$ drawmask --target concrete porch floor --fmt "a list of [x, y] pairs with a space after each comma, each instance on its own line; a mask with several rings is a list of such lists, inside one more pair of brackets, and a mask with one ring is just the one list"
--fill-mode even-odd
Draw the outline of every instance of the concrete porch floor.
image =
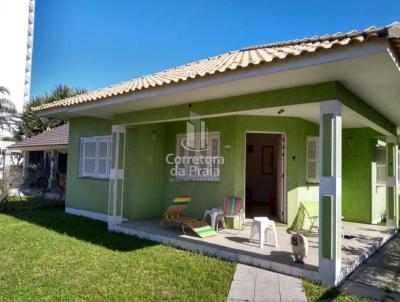
[[[290, 234], [286, 232], [287, 225], [277, 224], [278, 248], [275, 247], [272, 232], [268, 232], [267, 241], [263, 248], [258, 248], [258, 239], [251, 243], [249, 241], [251, 221], [246, 221], [246, 226], [244, 230], [235, 230], [227, 229], [219, 231], [217, 235], [204, 239], [188, 234], [182, 234], [181, 229], [176, 227], [160, 228], [160, 219], [148, 219], [150, 220], [130, 221], [124, 222], [120, 225], [110, 225], [108, 229], [161, 243], [166, 244], [200, 253], [246, 264], [298, 277], [303, 277], [320, 282], [318, 271], [318, 237], [309, 237], [309, 255], [304, 264], [294, 264], [290, 242]], [[341, 281], [345, 278], [395, 234], [394, 230], [384, 226], [343, 222], [343, 228], [345, 236], [354, 236], [351, 239], [342, 238], [342, 266]]]

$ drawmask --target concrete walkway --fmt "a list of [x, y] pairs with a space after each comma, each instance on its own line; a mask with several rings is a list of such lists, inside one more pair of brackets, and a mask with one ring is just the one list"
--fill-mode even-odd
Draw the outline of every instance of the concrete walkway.
[[394, 239], [390, 241], [375, 255], [352, 274], [351, 274], [342, 287], [342, 290], [346, 291], [354, 295], [380, 301], [400, 301], [400, 235], [398, 234]]
[[299, 302], [307, 301], [302, 285], [301, 279], [269, 271], [254, 267], [241, 264], [237, 264], [236, 271], [231, 286], [227, 301], [269, 301], [273, 302], [277, 301], [288, 302], [292, 301]]

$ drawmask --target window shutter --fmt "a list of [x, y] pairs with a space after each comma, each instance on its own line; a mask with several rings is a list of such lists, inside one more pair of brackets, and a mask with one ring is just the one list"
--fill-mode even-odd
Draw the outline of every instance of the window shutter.
[[308, 136], [307, 138], [306, 159], [306, 174], [307, 182], [313, 183], [317, 183], [318, 181], [318, 168], [319, 154], [318, 150], [319, 146], [318, 141], [318, 137], [312, 137]]
[[85, 142], [84, 153], [83, 175], [92, 176], [96, 174], [96, 142], [91, 140], [88, 140]]
[[101, 137], [84, 137], [80, 139], [79, 164], [79, 175], [84, 177], [105, 178], [109, 178], [111, 155], [111, 136], [103, 136]]
[[84, 152], [84, 139], [81, 138], [80, 141], [79, 159], [79, 176], [83, 176], [83, 168]]
[[[182, 159], [185, 155], [185, 151], [187, 151], [181, 146], [182, 140], [183, 140], [187, 137], [186, 136], [180, 135], [178, 137], [177, 135], [176, 150], [176, 156]], [[177, 173], [176, 178], [181, 179], [185, 178], [186, 177], [186, 173], [185, 164], [182, 162], [180, 162], [180, 163], [176, 165], [177, 171]], [[184, 175], [180, 174], [183, 173], [180, 171], [184, 171]]]
[[375, 152], [375, 158], [377, 170], [377, 180], [376, 178], [377, 183], [381, 184], [385, 184], [386, 183], [387, 173], [386, 160], [387, 162], [386, 156], [387, 148], [383, 146], [377, 146]]
[[101, 177], [106, 177], [108, 176], [109, 166], [109, 144], [108, 140], [100, 140], [98, 144], [98, 171], [98, 176]]
[[214, 160], [215, 157], [219, 156], [219, 135], [213, 135], [211, 136], [210, 137], [210, 141], [211, 141], [209, 145], [211, 149], [211, 155], [213, 158], [213, 160], [211, 166], [212, 177], [210, 177], [214, 180], [218, 180], [219, 179], [219, 175], [218, 171], [219, 165], [217, 160]]

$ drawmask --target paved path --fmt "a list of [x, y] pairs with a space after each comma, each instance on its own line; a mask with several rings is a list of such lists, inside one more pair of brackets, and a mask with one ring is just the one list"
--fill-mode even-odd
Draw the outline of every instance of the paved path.
[[400, 235], [397, 235], [394, 239], [390, 241], [374, 256], [352, 274], [351, 274], [342, 287], [342, 289], [354, 295], [355, 295], [381, 301], [400, 301]]
[[252, 301], [291, 302], [307, 302], [307, 300], [302, 285], [301, 279], [269, 271], [254, 267], [241, 264], [237, 264], [236, 271], [233, 279], [227, 301]]

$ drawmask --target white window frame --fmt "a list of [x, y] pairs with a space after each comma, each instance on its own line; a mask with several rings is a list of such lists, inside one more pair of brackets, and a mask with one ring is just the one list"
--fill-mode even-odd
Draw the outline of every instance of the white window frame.
[[[184, 162], [184, 167], [185, 175], [183, 176], [177, 174], [175, 178], [180, 181], [189, 181], [210, 182], [219, 182], [220, 178], [220, 175], [216, 176], [193, 176], [189, 175], [189, 164]], [[210, 146], [213, 139], [218, 138], [218, 147], [217, 145], [218, 150], [217, 155], [213, 156], [220, 156], [220, 132], [212, 132], [207, 134], [207, 145]], [[180, 143], [182, 139], [187, 138], [187, 134], [176, 134], [176, 156], [182, 156], [179, 152], [180, 152]], [[212, 156], [212, 148], [210, 147], [207, 151], [207, 156]], [[189, 156], [189, 150], [185, 149], [182, 151], [184, 152], [183, 156], [188, 156]], [[200, 151], [195, 152], [195, 156], [200, 156]], [[178, 171], [179, 165], [177, 164], [175, 165], [176, 171]], [[211, 168], [212, 164], [208, 164], [206, 168]], [[195, 133], [195, 136], [199, 136], [201, 133]], [[220, 165], [218, 164], [217, 168], [220, 169]]]
[[[306, 182], [309, 183], [313, 183], [318, 184], [319, 182], [319, 162], [320, 158], [319, 149], [319, 137], [317, 136], [307, 136], [306, 139]], [[315, 160], [310, 160], [308, 155], [309, 153], [309, 142], [315, 142], [316, 146], [316, 156]], [[315, 178], [311, 177], [310, 176], [309, 166], [309, 162], [315, 162], [316, 171], [315, 172], [316, 177]]]
[[[108, 179], [110, 174], [111, 152], [112, 140], [111, 136], [96, 136], [92, 137], [80, 137], [80, 148], [84, 147], [79, 153], [79, 177], [85, 177], [103, 179]], [[85, 150], [86, 144], [91, 142], [96, 144], [95, 156], [89, 157], [85, 157]], [[85, 159], [95, 159], [95, 168], [93, 173], [85, 173]], [[108, 156], [104, 157], [100, 157], [100, 144], [105, 142], [107, 143], [107, 152]], [[106, 160], [106, 170], [103, 174], [99, 172], [99, 160]]]
[[[376, 181], [377, 185], [386, 185], [387, 177], [387, 167], [388, 155], [388, 151], [387, 147], [385, 143], [381, 144], [378, 143], [375, 148], [375, 158], [374, 158], [376, 165]], [[378, 162], [378, 156], [377, 156], [379, 149], [385, 157], [383, 161], [384, 162]]]

